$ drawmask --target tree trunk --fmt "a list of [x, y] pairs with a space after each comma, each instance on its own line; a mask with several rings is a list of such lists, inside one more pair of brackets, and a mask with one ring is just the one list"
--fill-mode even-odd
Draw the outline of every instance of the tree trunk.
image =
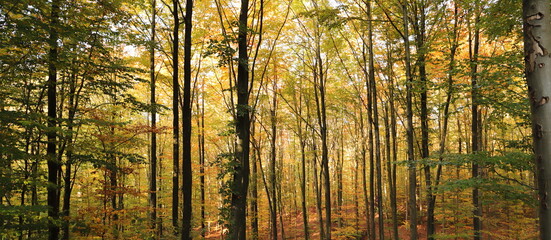
[[179, 158], [180, 160], [179, 151], [180, 148], [179, 143], [180, 139], [179, 134], [179, 105], [178, 107], [179, 99], [179, 76], [178, 72], [179, 66], [179, 27], [180, 23], [179, 14], [179, 0], [172, 0], [173, 5], [172, 10], [173, 20], [172, 53], [172, 67], [173, 71], [172, 75], [173, 93], [172, 99], [173, 125], [173, 167], [172, 180], [173, 184], [172, 189], [172, 223], [174, 230], [176, 236], [180, 230], [178, 212], [179, 204], [179, 178], [180, 166]]
[[277, 124], [276, 120], [277, 116], [276, 114], [277, 104], [277, 77], [273, 84], [273, 92], [272, 105], [270, 111], [271, 128], [270, 157], [271, 158], [270, 165], [270, 195], [272, 199], [270, 201], [272, 205], [270, 215], [272, 239], [277, 240], [278, 238], [277, 222], [278, 206], [278, 200], [276, 192], [277, 188], [277, 180], [276, 178], [277, 174], [276, 169], [277, 161], [276, 150], [276, 146], [277, 136], [276, 138], [277, 130]]
[[551, 26], [549, 18], [551, 14], [548, 1], [538, 0], [523, 0], [523, 7], [525, 69], [529, 98], [531, 103], [532, 121], [532, 130], [533, 146], [537, 169], [536, 173], [537, 179], [539, 198], [539, 223], [540, 239], [551, 239], [551, 212], [548, 206], [551, 206], [551, 198], [547, 196], [551, 189], [551, 148], [547, 147], [551, 144], [551, 136], [543, 132], [551, 128], [551, 109], [548, 103], [551, 92], [550, 78], [551, 60], [547, 57], [551, 35]]
[[191, 240], [191, 227], [192, 205], [192, 177], [191, 144], [192, 124], [191, 87], [192, 75], [191, 77], [192, 39], [192, 26], [193, 0], [186, 0], [185, 14], [184, 19], [185, 24], [184, 35], [184, 79], [183, 98], [182, 121], [183, 134], [182, 135], [182, 157], [183, 161], [182, 166], [183, 202], [183, 211], [182, 220], [183, 224], [182, 233], [182, 240]]
[[[377, 101], [378, 103], [375, 77], [373, 43], [373, 32], [372, 21], [368, 21], [368, 27], [369, 31], [368, 36], [368, 45], [369, 55], [368, 59], [369, 63], [369, 81], [368, 88], [371, 92], [371, 97], [370, 101], [372, 108], [372, 123], [374, 138], [375, 163], [377, 192], [377, 197], [376, 197], [378, 213], [378, 233], [380, 240], [384, 239], [384, 230], [383, 205], [382, 200], [383, 196], [382, 191], [382, 178], [381, 155], [381, 145], [379, 127], [378, 110]], [[368, 19], [372, 20], [371, 1], [367, 1], [367, 11]]]
[[389, 180], [390, 201], [392, 218], [393, 240], [398, 240], [398, 221], [397, 216], [396, 183], [396, 164], [391, 163], [397, 161], [396, 140], [396, 119], [394, 105], [394, 87], [393, 58], [389, 43], [387, 43], [387, 70], [390, 82], [389, 83], [389, 94], [388, 107], [385, 118], [385, 123], [387, 143], [387, 173]]
[[414, 152], [413, 112], [412, 105], [412, 88], [414, 83], [411, 71], [411, 61], [410, 57], [409, 34], [408, 12], [407, 5], [403, 4], [404, 35], [405, 50], [406, 76], [407, 80], [406, 85], [406, 96], [407, 132], [408, 174], [409, 180], [408, 204], [410, 239], [415, 240], [418, 238], [417, 231], [417, 211], [416, 190], [417, 186], [416, 173], [416, 164]]
[[[429, 135], [428, 112], [428, 85], [427, 87], [428, 78], [426, 68], [426, 30], [425, 25], [426, 17], [425, 13], [426, 5], [426, 1], [422, 0], [417, 4], [417, 10], [415, 13], [414, 31], [416, 36], [417, 62], [419, 72], [420, 88], [420, 112], [421, 134], [421, 158], [428, 161], [429, 153]], [[433, 196], [433, 189], [431, 169], [430, 165], [426, 164], [423, 167], [425, 178], [426, 192], [426, 200], [428, 205], [427, 210], [427, 238], [430, 240], [434, 239], [432, 235], [433, 235], [435, 231], [434, 206], [430, 206]]]
[[[366, 67], [365, 73], [367, 94], [366, 106], [368, 122], [367, 128], [368, 132], [368, 136], [369, 162], [369, 214], [367, 214], [368, 218], [368, 235], [370, 240], [376, 240], [375, 208], [375, 175], [374, 142], [374, 138], [373, 129], [374, 131], [373, 114], [372, 90], [370, 78], [371, 74], [370, 72], [371, 70]], [[368, 64], [369, 53], [365, 53], [366, 48], [369, 51], [369, 46], [364, 45], [363, 56], [364, 63]]]
[[318, 175], [318, 164], [317, 143], [316, 145], [315, 140], [313, 137], [312, 142], [312, 151], [314, 155], [313, 159], [313, 163], [314, 185], [314, 191], [316, 195], [316, 206], [318, 218], [319, 226], [320, 239], [322, 240], [325, 239], [325, 235], [326, 231], [324, 230], [325, 228], [323, 222], [322, 196], [321, 184], [320, 183], [321, 174]]
[[[252, 165], [251, 174], [251, 207], [250, 214], [252, 217], [251, 222], [252, 234], [251, 239], [257, 240], [259, 236], [258, 206], [258, 166], [257, 164], [260, 153], [259, 149], [255, 146], [256, 144], [253, 138], [253, 153], [251, 161], [251, 167]], [[251, 131], [251, 135], [254, 136], [255, 128], [253, 122]]]
[[301, 189], [301, 202], [303, 222], [304, 236], [304, 240], [309, 240], [309, 234], [308, 217], [306, 193], [307, 193], [306, 184], [307, 180], [306, 169], [306, 139], [303, 132], [302, 117], [302, 85], [303, 84], [299, 83], [299, 97], [298, 102], [295, 100], [298, 106], [297, 109], [298, 110], [297, 123], [298, 128], [297, 131], [299, 139], [300, 144], [301, 158], [301, 177], [302, 177], [300, 185]]
[[360, 126], [359, 126], [361, 133], [361, 154], [362, 176], [362, 192], [365, 208], [366, 224], [368, 227], [368, 235], [370, 236], [373, 234], [369, 226], [370, 224], [369, 215], [370, 217], [369, 204], [368, 186], [367, 179], [367, 160], [366, 151], [367, 153], [366, 140], [365, 142], [366, 137], [364, 123], [362, 108], [359, 108], [359, 120]]
[[[479, 133], [478, 100], [478, 90], [477, 92], [478, 85], [477, 81], [478, 67], [479, 41], [480, 30], [478, 25], [480, 16], [479, 0], [475, 1], [474, 39], [469, 35], [469, 53], [471, 68], [471, 112], [472, 116], [471, 127], [471, 146], [472, 144], [471, 150], [473, 155], [479, 151], [479, 142], [480, 137]], [[479, 190], [476, 184], [472, 191], [473, 215], [473, 220], [474, 240], [481, 240], [481, 206], [479, 202]], [[476, 157], [473, 160], [471, 172], [471, 177], [476, 180], [479, 176], [479, 166]]]
[[246, 239], [246, 213], [247, 193], [249, 181], [249, 163], [250, 137], [249, 92], [249, 69], [247, 45], [248, 24], [247, 24], [249, 4], [249, 0], [241, 0], [238, 28], [238, 73], [236, 89], [237, 91], [237, 106], [235, 120], [236, 136], [237, 134], [235, 158], [237, 162], [235, 165], [232, 182], [234, 191], [232, 192], [231, 201], [229, 236], [230, 240], [242, 240]]
[[[205, 190], [206, 185], [205, 184], [205, 139], [205, 89], [204, 91], [205, 82], [203, 81], [201, 88], [201, 106], [198, 110], [199, 114], [200, 114], [200, 118], [198, 118], [198, 129], [199, 133], [198, 135], [199, 155], [200, 187], [200, 197], [201, 203], [200, 207], [201, 227], [201, 237], [204, 239], [206, 235], [205, 216], [206, 199]], [[199, 108], [199, 104], [197, 104], [197, 108]]]
[[548, 129], [551, 129], [551, 105], [548, 104], [551, 93], [551, 58], [548, 57], [551, 40], [551, 29], [550, 18], [551, 14], [549, 1], [543, 0], [523, 0], [524, 37], [525, 70], [532, 115], [532, 132], [534, 153], [536, 162], [537, 172], [536, 170], [539, 198], [539, 222], [540, 240], [551, 239], [551, 212], [548, 207], [551, 206], [551, 198], [547, 195], [551, 190], [551, 147], [551, 135], [547, 134]]
[[157, 110], [156, 109], [156, 92], [155, 69], [155, 59], [156, 15], [156, 0], [152, 0], [152, 5], [151, 35], [150, 50], [150, 101], [151, 107], [151, 126], [152, 132], [151, 131], [150, 165], [149, 173], [150, 171], [149, 196], [150, 218], [150, 228], [152, 229], [155, 236], [157, 235], [156, 231], [157, 213], [157, 148], [156, 119]]
[[71, 197], [72, 187], [73, 183], [72, 179], [74, 174], [72, 167], [74, 163], [73, 144], [75, 138], [74, 127], [75, 121], [75, 117], [79, 103], [78, 98], [85, 82], [83, 80], [77, 90], [77, 79], [76, 74], [72, 74], [69, 86], [69, 108], [67, 122], [68, 128], [67, 126], [68, 135], [66, 140], [66, 144], [68, 145], [66, 153], [66, 158], [64, 178], [64, 185], [63, 208], [62, 214], [64, 218], [63, 227], [62, 231], [63, 233], [62, 239], [66, 240], [70, 239], [70, 231], [69, 227], [70, 223], [68, 218], [70, 217]]
[[48, 240], [58, 240], [60, 229], [56, 222], [59, 218], [59, 198], [58, 177], [59, 171], [61, 167], [56, 156], [56, 142], [57, 134], [55, 129], [56, 125], [56, 111], [57, 101], [56, 97], [58, 53], [58, 38], [59, 38], [57, 30], [59, 22], [60, 0], [53, 0], [51, 3], [51, 9], [49, 23], [49, 35], [48, 74], [47, 90], [48, 112], [48, 130], [46, 134], [47, 136], [47, 156], [48, 178], [47, 193], [48, 215], [49, 219], [48, 226]]

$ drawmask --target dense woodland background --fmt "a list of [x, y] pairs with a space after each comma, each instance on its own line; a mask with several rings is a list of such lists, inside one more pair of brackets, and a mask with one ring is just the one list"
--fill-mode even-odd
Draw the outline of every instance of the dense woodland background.
[[245, 238], [235, 229], [246, 229], [247, 239], [427, 239], [534, 239], [538, 237], [535, 169], [531, 151], [530, 109], [524, 79], [521, 2], [513, 0], [247, 0], [70, 0], [0, 0], [0, 239], [186, 239]]

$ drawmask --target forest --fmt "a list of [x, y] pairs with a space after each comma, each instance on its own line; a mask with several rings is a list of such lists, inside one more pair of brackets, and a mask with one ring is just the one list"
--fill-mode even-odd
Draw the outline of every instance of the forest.
[[273, 239], [476, 239], [551, 239], [551, 196], [551, 138], [547, 134], [551, 128], [551, 53], [550, 0], [103, 0], [0, 0], [0, 239]]

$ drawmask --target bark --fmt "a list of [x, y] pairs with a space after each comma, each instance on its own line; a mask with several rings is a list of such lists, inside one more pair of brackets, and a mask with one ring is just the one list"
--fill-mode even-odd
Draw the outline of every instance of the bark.
[[49, 39], [48, 70], [47, 93], [48, 122], [47, 141], [47, 158], [48, 178], [47, 193], [48, 215], [49, 219], [48, 226], [48, 239], [53, 240], [58, 240], [60, 229], [56, 222], [59, 218], [59, 198], [58, 177], [61, 166], [56, 156], [56, 142], [57, 134], [55, 130], [56, 124], [56, 108], [57, 104], [56, 93], [57, 80], [58, 48], [58, 40], [59, 36], [57, 30], [59, 22], [60, 0], [53, 0], [51, 3], [51, 9], [49, 23]]
[[242, 240], [246, 239], [246, 208], [249, 179], [250, 165], [249, 167], [250, 135], [249, 84], [249, 71], [247, 41], [248, 26], [247, 22], [248, 18], [249, 0], [241, 0], [241, 4], [238, 25], [238, 72], [236, 88], [237, 92], [237, 106], [235, 118], [235, 125], [237, 138], [236, 145], [235, 159], [237, 162], [234, 170], [232, 182], [234, 191], [231, 197], [231, 205], [229, 235], [229, 239], [234, 240]]
[[[304, 235], [304, 239], [307, 240], [309, 239], [309, 233], [308, 214], [306, 194], [307, 191], [306, 186], [306, 166], [305, 141], [303, 138], [301, 130], [298, 131], [300, 131], [299, 136], [300, 145], [301, 151], [301, 177], [302, 175], [301, 184], [301, 201], [302, 213], [303, 223]], [[300, 129], [300, 125], [299, 124], [299, 129]]]
[[[251, 239], [258, 239], [259, 235], [259, 231], [258, 198], [258, 166], [257, 164], [260, 152], [253, 140], [253, 145], [254, 146], [251, 162], [252, 169], [251, 170], [251, 211], [250, 215], [252, 216], [251, 222], [252, 234]], [[255, 129], [254, 124], [252, 124], [251, 135], [254, 136]]]
[[297, 106], [298, 111], [297, 122], [298, 129], [297, 131], [299, 139], [300, 144], [301, 158], [301, 181], [300, 185], [301, 189], [301, 201], [304, 235], [304, 239], [309, 240], [309, 233], [308, 218], [306, 192], [307, 192], [306, 185], [306, 177], [307, 179], [306, 170], [306, 140], [303, 131], [302, 118], [301, 120], [302, 114], [302, 84], [299, 83], [299, 91], [298, 108]]
[[179, 99], [179, 69], [179, 27], [180, 23], [179, 14], [179, 0], [172, 0], [173, 5], [172, 10], [173, 20], [172, 53], [172, 65], [173, 71], [172, 75], [173, 93], [172, 99], [173, 123], [173, 153], [172, 194], [172, 224], [176, 235], [180, 231], [179, 223], [179, 188], [180, 158], [179, 154], [180, 148], [179, 144], [180, 138], [179, 131], [179, 105], [178, 107]]
[[[378, 231], [379, 239], [384, 239], [384, 228], [383, 207], [382, 200], [383, 196], [382, 191], [382, 178], [381, 155], [381, 145], [379, 127], [379, 120], [377, 102], [378, 102], [377, 95], [377, 91], [375, 79], [374, 59], [373, 46], [373, 32], [372, 21], [368, 21], [368, 27], [369, 31], [368, 36], [369, 64], [369, 82], [368, 89], [370, 86], [371, 96], [370, 103], [371, 101], [372, 109], [373, 118], [372, 116], [373, 129], [375, 144], [374, 148], [375, 154], [375, 167], [376, 173], [377, 195], [376, 199], [379, 218], [378, 219]], [[367, 5], [368, 19], [371, 20], [372, 19], [371, 8], [371, 1], [367, 1]]]
[[531, 108], [533, 148], [536, 162], [536, 172], [539, 200], [539, 223], [540, 239], [551, 239], [551, 211], [548, 206], [551, 206], [551, 197], [547, 196], [551, 189], [551, 147], [551, 135], [547, 134], [551, 126], [551, 105], [548, 104], [551, 93], [551, 59], [548, 51], [551, 40], [550, 8], [549, 1], [541, 0], [523, 0], [524, 37], [525, 71]]
[[318, 218], [319, 225], [320, 239], [325, 239], [325, 233], [326, 235], [325, 227], [323, 223], [322, 197], [322, 193], [320, 181], [321, 176], [318, 175], [318, 165], [317, 144], [315, 143], [315, 139], [312, 139], [312, 151], [314, 155], [313, 160], [314, 185], [314, 191], [316, 195], [316, 206]]
[[65, 152], [66, 158], [64, 178], [64, 186], [63, 207], [62, 216], [66, 219], [64, 219], [62, 231], [63, 233], [62, 240], [70, 239], [70, 231], [69, 227], [70, 223], [69, 220], [71, 204], [71, 196], [73, 184], [74, 174], [72, 169], [74, 162], [73, 146], [72, 145], [74, 141], [76, 133], [74, 132], [75, 122], [75, 117], [79, 103], [79, 97], [84, 85], [84, 81], [81, 82], [79, 86], [77, 86], [77, 78], [76, 74], [72, 74], [69, 86], [69, 108], [67, 122], [68, 127], [67, 128], [68, 134], [65, 145], [66, 143], [68, 145], [66, 153]]
[[277, 173], [276, 171], [277, 159], [276, 153], [277, 129], [277, 123], [276, 121], [277, 117], [276, 113], [277, 105], [277, 80], [274, 81], [273, 88], [273, 92], [272, 105], [270, 111], [271, 128], [270, 157], [271, 158], [270, 165], [270, 194], [272, 199], [270, 201], [272, 205], [270, 215], [271, 223], [272, 239], [277, 240], [278, 238], [277, 222], [278, 206], [278, 200], [276, 192], [277, 188], [277, 181], [276, 177]]
[[331, 239], [331, 199], [331, 190], [329, 168], [328, 146], [327, 141], [327, 123], [326, 110], [325, 87], [325, 80], [323, 75], [323, 71], [321, 61], [321, 55], [318, 55], [320, 63], [319, 68], [320, 66], [320, 86], [319, 84], [321, 114], [319, 119], [320, 123], [320, 127], [322, 144], [322, 158], [321, 165], [323, 178], [324, 188], [325, 192], [324, 193], [326, 214], [326, 239]]
[[192, 74], [191, 70], [192, 46], [192, 26], [193, 0], [186, 0], [185, 14], [184, 19], [185, 26], [184, 33], [184, 84], [183, 93], [182, 126], [183, 130], [182, 139], [182, 148], [183, 152], [182, 157], [182, 173], [183, 195], [183, 211], [182, 220], [183, 224], [181, 240], [191, 240], [191, 227], [192, 205], [192, 181], [191, 146], [192, 123], [191, 88]]
[[397, 216], [396, 183], [396, 165], [391, 163], [397, 161], [397, 154], [396, 147], [397, 149], [396, 138], [396, 121], [394, 101], [394, 87], [393, 58], [389, 43], [387, 46], [387, 58], [388, 64], [387, 64], [389, 79], [389, 96], [387, 114], [385, 117], [385, 122], [387, 145], [387, 174], [389, 178], [389, 184], [390, 200], [392, 219], [393, 239], [398, 240], [398, 221]]
[[[427, 85], [428, 79], [426, 68], [426, 53], [427, 49], [426, 42], [426, 16], [425, 14], [426, 2], [422, 0], [416, 5], [415, 21], [413, 24], [416, 37], [417, 60], [417, 64], [419, 72], [420, 109], [421, 137], [421, 158], [428, 161], [429, 153], [429, 139], [428, 108], [427, 104], [428, 96], [428, 89]], [[425, 164], [423, 168], [425, 177], [426, 192], [426, 200], [428, 205], [427, 210], [427, 238], [430, 240], [434, 239], [432, 235], [433, 235], [435, 231], [434, 206], [430, 206], [433, 196], [433, 192], [431, 168], [428, 164]]]
[[[477, 81], [478, 67], [479, 41], [480, 30], [478, 25], [480, 16], [479, 1], [475, 1], [474, 39], [469, 35], [469, 54], [471, 65], [471, 112], [472, 116], [471, 127], [471, 150], [474, 155], [480, 150], [479, 147], [480, 140], [479, 129], [478, 90], [477, 92], [478, 85]], [[477, 240], [481, 239], [481, 232], [482, 228], [481, 219], [481, 206], [479, 200], [479, 190], [476, 184], [472, 191], [473, 215], [473, 221], [474, 239]], [[471, 177], [476, 180], [479, 176], [479, 166], [476, 159], [474, 159], [472, 164], [471, 173]]]
[[343, 204], [343, 173], [344, 151], [344, 122], [340, 127], [340, 129], [337, 142], [339, 146], [339, 150], [337, 154], [336, 170], [337, 186], [337, 207], [338, 217], [337, 222], [339, 228], [343, 227], [343, 214], [342, 210]]
[[150, 143], [150, 166], [149, 173], [150, 171], [149, 194], [150, 220], [150, 227], [153, 231], [155, 236], [157, 216], [157, 153], [157, 145], [156, 122], [156, 92], [155, 69], [155, 59], [156, 15], [156, 0], [152, 0], [152, 5], [151, 35], [150, 50], [150, 103], [152, 107], [151, 110], [151, 130], [152, 128]]
[[409, 37], [408, 9], [406, 4], [403, 4], [404, 35], [405, 50], [406, 76], [407, 80], [406, 85], [406, 96], [407, 132], [407, 146], [408, 168], [408, 179], [409, 183], [408, 200], [408, 204], [410, 239], [415, 240], [418, 238], [417, 229], [417, 212], [416, 187], [417, 183], [416, 176], [416, 165], [414, 153], [413, 115], [412, 102], [412, 91], [413, 79], [411, 69], [410, 49], [408, 35]]
[[[206, 198], [205, 179], [205, 99], [204, 92], [205, 94], [204, 88], [205, 84], [204, 81], [201, 87], [202, 91], [201, 106], [199, 111], [200, 115], [200, 126], [198, 122], [199, 135], [198, 133], [199, 156], [200, 186], [200, 199], [201, 203], [200, 207], [201, 227], [201, 236], [204, 240], [206, 234], [205, 217]], [[197, 107], [199, 108], [199, 104]]]
[[[367, 108], [366, 106], [368, 121], [368, 136], [369, 160], [369, 214], [367, 214], [368, 218], [368, 235], [370, 240], [375, 240], [376, 236], [375, 211], [375, 176], [374, 141], [374, 133], [373, 135], [374, 127], [373, 119], [372, 86], [371, 88], [372, 82], [370, 81], [371, 75], [371, 70], [365, 67], [367, 69], [363, 72], [366, 74], [367, 104], [366, 102]], [[369, 57], [369, 52], [366, 55], [365, 50], [366, 49], [369, 51], [369, 46], [364, 45], [363, 56], [364, 63], [368, 63], [369, 60], [365, 60]]]
[[[359, 111], [359, 115], [360, 119], [359, 120], [360, 126], [359, 126], [361, 133], [362, 138], [361, 147], [361, 154], [362, 176], [362, 190], [364, 203], [365, 207], [366, 225], [369, 225], [370, 222], [369, 219], [370, 214], [369, 209], [369, 197], [368, 193], [367, 172], [367, 159], [366, 154], [367, 150], [366, 143], [365, 138], [366, 140], [366, 135], [365, 131], [363, 115], [362, 109], [360, 107]], [[370, 235], [373, 233], [370, 231], [368, 231], [368, 235]]]

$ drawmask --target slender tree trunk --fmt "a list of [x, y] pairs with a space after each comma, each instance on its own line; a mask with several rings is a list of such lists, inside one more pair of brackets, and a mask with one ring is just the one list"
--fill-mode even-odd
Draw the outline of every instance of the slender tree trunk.
[[49, 129], [46, 134], [47, 136], [47, 156], [48, 178], [47, 194], [48, 212], [49, 221], [48, 226], [48, 240], [58, 240], [60, 229], [56, 222], [59, 218], [59, 198], [58, 177], [61, 166], [56, 156], [56, 142], [57, 134], [55, 130], [56, 125], [56, 111], [57, 101], [56, 97], [57, 77], [58, 72], [57, 68], [58, 60], [58, 32], [57, 30], [59, 22], [60, 0], [53, 0], [51, 3], [51, 9], [49, 23], [49, 41], [48, 68], [47, 96], [48, 106], [48, 121], [47, 125]]
[[[382, 178], [381, 155], [381, 145], [379, 127], [379, 120], [377, 102], [378, 102], [377, 95], [377, 91], [375, 77], [374, 61], [373, 44], [373, 32], [372, 21], [368, 21], [368, 47], [369, 75], [369, 82], [368, 87], [370, 87], [371, 94], [371, 98], [370, 100], [372, 108], [372, 113], [373, 115], [372, 120], [375, 144], [374, 148], [375, 154], [376, 186], [377, 184], [377, 195], [376, 199], [379, 218], [378, 219], [378, 233], [380, 240], [384, 239], [384, 231], [383, 204], [382, 200], [383, 196], [382, 191]], [[372, 20], [371, 1], [367, 1], [367, 11], [368, 19]]]
[[338, 217], [337, 222], [339, 228], [343, 227], [343, 217], [342, 219], [343, 214], [342, 210], [343, 204], [343, 173], [344, 151], [344, 123], [340, 126], [340, 130], [338, 136], [336, 136], [340, 139], [336, 141], [339, 146], [339, 150], [337, 154], [336, 170], [337, 186], [337, 207]]
[[180, 139], [179, 132], [179, 105], [178, 107], [179, 99], [179, 68], [179, 27], [180, 23], [179, 14], [179, 0], [172, 0], [173, 5], [172, 10], [173, 19], [172, 54], [172, 67], [173, 71], [172, 75], [173, 93], [172, 99], [173, 123], [173, 167], [172, 180], [173, 184], [172, 189], [172, 224], [176, 235], [180, 232], [179, 219], [179, 187], [180, 159], [179, 153], [180, 149], [179, 143]]
[[62, 231], [63, 231], [62, 239], [66, 240], [70, 239], [70, 231], [69, 227], [70, 221], [69, 222], [71, 204], [72, 180], [73, 172], [72, 167], [74, 163], [73, 146], [74, 138], [74, 122], [76, 113], [78, 106], [78, 96], [83, 86], [84, 82], [82, 82], [78, 91], [77, 90], [77, 78], [75, 74], [72, 75], [69, 85], [69, 109], [67, 121], [68, 128], [67, 126], [68, 135], [66, 140], [66, 144], [68, 145], [66, 153], [66, 158], [64, 178], [64, 185], [63, 208], [62, 214], [64, 218], [63, 227]]
[[[309, 234], [308, 213], [306, 194], [307, 192], [306, 185], [306, 176], [307, 178], [306, 171], [306, 156], [305, 147], [306, 143], [303, 134], [302, 136], [301, 124], [299, 124], [299, 137], [301, 152], [301, 177], [302, 175], [301, 184], [301, 202], [303, 222], [304, 235], [304, 239], [307, 240], [309, 239]], [[301, 121], [300, 119], [297, 121]]]
[[155, 236], [157, 236], [157, 233], [155, 233], [157, 220], [157, 153], [156, 114], [157, 114], [156, 105], [156, 92], [155, 69], [155, 59], [156, 15], [156, 0], [152, 0], [152, 5], [151, 35], [150, 50], [150, 103], [152, 107], [151, 110], [151, 125], [152, 133], [151, 131], [150, 166], [149, 200], [150, 214], [150, 224]]
[[[252, 165], [251, 174], [251, 211], [250, 215], [252, 216], [251, 222], [252, 234], [251, 238], [255, 240], [258, 239], [259, 235], [258, 206], [258, 166], [257, 164], [260, 153], [256, 145], [252, 139], [254, 148], [253, 149], [253, 153], [251, 161], [251, 167]], [[251, 132], [251, 136], [254, 136], [255, 132], [255, 127], [253, 122]]]
[[[369, 46], [364, 44], [362, 53], [363, 61], [367, 66], [364, 66], [365, 70], [364, 71], [366, 82], [367, 95], [366, 106], [368, 122], [367, 128], [368, 134], [368, 140], [367, 138], [369, 153], [369, 214], [367, 214], [368, 220], [367, 219], [368, 227], [368, 236], [370, 240], [375, 240], [376, 236], [375, 209], [375, 174], [374, 143], [374, 139], [373, 128], [374, 130], [373, 115], [372, 90], [370, 78], [370, 70], [368, 65], [369, 53], [364, 52], [369, 50]], [[368, 207], [366, 204], [366, 208]]]
[[406, 85], [406, 95], [407, 133], [408, 172], [409, 180], [408, 205], [409, 221], [410, 239], [415, 240], [418, 238], [417, 229], [417, 209], [416, 190], [417, 186], [416, 173], [416, 164], [414, 152], [413, 112], [412, 105], [412, 88], [414, 83], [411, 71], [411, 66], [409, 38], [408, 8], [405, 2], [402, 6], [403, 10], [404, 30], [405, 55], [406, 71], [406, 76], [407, 80]]
[[[478, 69], [479, 39], [480, 32], [478, 24], [479, 23], [480, 13], [479, 0], [475, 1], [474, 38], [475, 39], [469, 38], [469, 44], [471, 68], [471, 111], [472, 115], [471, 128], [471, 150], [474, 155], [479, 151], [480, 134], [479, 136], [478, 95], [478, 90], [477, 92], [478, 84], [477, 82], [478, 78]], [[482, 227], [481, 220], [481, 206], [479, 200], [479, 191], [478, 186], [475, 186], [472, 191], [473, 215], [473, 220], [474, 240], [480, 240]], [[476, 180], [479, 176], [479, 166], [476, 158], [472, 162], [471, 177]]]
[[551, 105], [548, 104], [551, 93], [551, 59], [545, 55], [549, 53], [551, 38], [551, 29], [550, 18], [551, 14], [549, 1], [541, 0], [523, 0], [523, 7], [525, 70], [532, 115], [532, 132], [534, 152], [536, 163], [537, 171], [536, 171], [540, 204], [539, 205], [539, 222], [540, 240], [551, 239], [551, 211], [548, 206], [551, 206], [551, 199], [548, 195], [551, 190], [551, 149], [549, 146], [551, 143], [551, 135], [546, 134], [546, 130], [551, 129]]
[[192, 46], [192, 26], [193, 4], [193, 0], [186, 0], [185, 14], [184, 19], [185, 24], [184, 35], [184, 84], [183, 93], [182, 126], [183, 130], [182, 139], [182, 148], [183, 152], [182, 157], [183, 161], [182, 168], [183, 200], [183, 213], [182, 217], [183, 223], [182, 236], [182, 240], [191, 240], [191, 227], [192, 205], [192, 181], [191, 146], [192, 123], [191, 88], [192, 74], [191, 70]]
[[[428, 85], [427, 87], [428, 78], [426, 68], [426, 53], [427, 49], [426, 44], [426, 29], [425, 25], [426, 17], [425, 13], [426, 5], [425, 0], [420, 0], [417, 4], [417, 9], [415, 16], [416, 21], [414, 24], [414, 31], [416, 36], [417, 64], [419, 72], [420, 88], [420, 111], [421, 133], [421, 158], [426, 160], [429, 156], [429, 144], [428, 99]], [[433, 235], [435, 230], [434, 207], [429, 205], [432, 201], [433, 195], [432, 177], [430, 165], [425, 164], [423, 168], [425, 177], [426, 192], [426, 201], [429, 206], [427, 208], [427, 238], [430, 240], [434, 240]]]
[[198, 118], [198, 133], [199, 131], [198, 137], [199, 153], [200, 189], [200, 199], [201, 203], [200, 207], [201, 227], [201, 237], [204, 239], [206, 235], [205, 217], [206, 203], [205, 186], [206, 188], [205, 181], [205, 98], [204, 91], [205, 82], [203, 81], [201, 88], [201, 105], [197, 104], [198, 111], [200, 115], [200, 118]]
[[359, 126], [361, 133], [362, 137], [361, 148], [361, 154], [362, 176], [362, 187], [363, 197], [365, 208], [366, 224], [368, 227], [368, 235], [370, 236], [374, 234], [369, 226], [371, 221], [368, 219], [370, 218], [369, 203], [368, 187], [367, 178], [367, 158], [366, 154], [367, 150], [365, 138], [366, 138], [362, 107], [359, 110], [359, 115], [360, 119], [359, 120], [360, 126]]
[[237, 106], [235, 120], [236, 133], [237, 137], [236, 144], [236, 166], [233, 170], [233, 192], [231, 198], [230, 227], [229, 239], [234, 240], [242, 240], [246, 239], [246, 213], [247, 193], [249, 181], [249, 163], [250, 137], [249, 92], [249, 62], [247, 47], [248, 24], [247, 23], [248, 18], [249, 0], [241, 0], [241, 3], [238, 26], [238, 74], [236, 87], [237, 93]]
[[394, 91], [393, 62], [393, 58], [390, 47], [390, 43], [387, 46], [387, 60], [388, 62], [387, 66], [387, 70], [390, 82], [389, 83], [389, 96], [387, 114], [385, 117], [385, 124], [387, 143], [387, 174], [389, 178], [389, 184], [390, 200], [392, 219], [393, 239], [398, 240], [398, 226], [397, 211], [396, 188], [396, 165], [391, 162], [397, 161], [396, 142], [396, 119], [394, 105]]
[[331, 239], [331, 210], [331, 187], [329, 169], [328, 144], [327, 146], [327, 122], [326, 111], [325, 80], [324, 73], [322, 67], [322, 62], [321, 55], [318, 56], [320, 63], [320, 74], [319, 78], [320, 82], [319, 88], [320, 96], [320, 105], [321, 115], [319, 119], [320, 121], [320, 126], [322, 145], [322, 158], [321, 164], [324, 187], [325, 192], [324, 192], [326, 216], [326, 239]]
[[320, 239], [325, 239], [325, 235], [326, 233], [324, 224], [323, 219], [322, 198], [321, 181], [321, 174], [318, 175], [318, 163], [317, 144], [315, 143], [315, 139], [311, 139], [313, 143], [312, 150], [314, 154], [313, 161], [314, 184], [314, 189], [316, 196], [316, 205], [318, 217], [319, 227]]
[[296, 119], [297, 123], [297, 132], [300, 144], [301, 158], [301, 180], [300, 184], [301, 192], [301, 204], [303, 223], [304, 239], [309, 240], [310, 236], [309, 235], [308, 212], [307, 205], [307, 190], [306, 186], [307, 181], [306, 166], [306, 138], [303, 131], [303, 122], [302, 118], [303, 104], [302, 106], [303, 96], [302, 81], [298, 83], [299, 89], [298, 88], [299, 96], [297, 101], [296, 96], [297, 95], [293, 95], [294, 101], [297, 105], [296, 107], [298, 114]]
[[277, 130], [277, 117], [276, 113], [277, 107], [277, 79], [273, 84], [273, 92], [272, 105], [270, 110], [271, 130], [270, 155], [271, 159], [270, 164], [270, 193], [272, 200], [270, 201], [272, 205], [270, 215], [271, 222], [272, 240], [278, 240], [277, 218], [278, 210], [278, 200], [276, 192], [277, 188], [277, 180], [276, 178], [277, 174], [276, 170], [277, 160], [276, 152]]

